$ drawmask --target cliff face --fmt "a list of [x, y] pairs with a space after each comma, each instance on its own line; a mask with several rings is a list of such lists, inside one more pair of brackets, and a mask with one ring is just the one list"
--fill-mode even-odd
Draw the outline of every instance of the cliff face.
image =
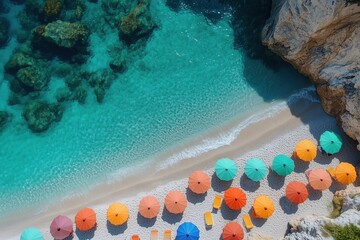
[[[360, 7], [356, 4], [347, 4], [345, 0], [273, 0], [271, 17], [267, 21], [262, 34], [263, 44], [289, 62], [300, 72], [309, 77], [316, 87], [324, 109], [329, 115], [334, 115], [348, 136], [360, 142]], [[357, 148], [360, 150], [360, 143]]]

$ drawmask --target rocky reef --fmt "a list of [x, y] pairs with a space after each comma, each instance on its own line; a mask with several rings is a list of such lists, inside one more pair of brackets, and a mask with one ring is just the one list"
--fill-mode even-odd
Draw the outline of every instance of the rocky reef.
[[[289, 62], [300, 72], [309, 77], [315, 85], [323, 107], [328, 114], [335, 116], [347, 135], [360, 142], [360, 26], [360, 5], [353, 3], [358, 1], [335, 0], [331, 1], [325, 0], [314, 0], [310, 1], [298, 0], [274, 0], [273, 3], [271, 16], [267, 21], [262, 33], [263, 44]], [[358, 149], [360, 150], [360, 143]]]
[[[335, 193], [333, 202], [335, 210], [340, 208], [339, 215], [335, 218], [312, 215], [293, 219], [289, 224], [289, 233], [285, 236], [284, 240], [293, 240], [302, 239], [306, 240], [325, 239], [359, 239], [354, 237], [350, 234], [353, 234], [360, 230], [360, 187], [353, 188], [339, 191]], [[346, 234], [346, 238], [339, 238], [335, 236], [342, 232]]]
[[[5, 81], [8, 81], [11, 92], [7, 104], [11, 107], [16, 105], [16, 109], [22, 109], [20, 113], [29, 129], [35, 133], [44, 132], [52, 125], [60, 120], [68, 105], [74, 102], [84, 105], [89, 101], [88, 96], [92, 94], [98, 103], [104, 103], [106, 92], [114, 81], [125, 71], [131, 62], [128, 58], [132, 54], [138, 57], [156, 26], [151, 14], [149, 0], [104, 0], [100, 1], [70, 0], [14, 0], [10, 2], [0, 2], [0, 13], [5, 12], [11, 8], [11, 4], [23, 5], [18, 17], [21, 28], [18, 32], [14, 32], [17, 36], [18, 45], [15, 49], [4, 67], [5, 73]], [[108, 46], [109, 62], [106, 68], [92, 70], [87, 63], [94, 48], [90, 42], [90, 35], [105, 36], [114, 32], [119, 34], [119, 41]], [[0, 48], [6, 45], [9, 39], [10, 22], [4, 17], [0, 16]], [[10, 118], [10, 114], [0, 111], [0, 130], [6, 126]], [[51, 89], [53, 80], [58, 82], [58, 87]]]

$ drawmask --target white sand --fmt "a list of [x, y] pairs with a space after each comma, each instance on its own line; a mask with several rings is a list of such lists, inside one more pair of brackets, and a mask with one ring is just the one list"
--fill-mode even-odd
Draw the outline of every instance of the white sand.
[[[287, 222], [295, 217], [311, 214], [328, 215], [332, 208], [331, 201], [334, 191], [346, 188], [335, 182], [330, 189], [322, 192], [309, 190], [309, 200], [298, 206], [289, 203], [284, 197], [284, 190], [287, 183], [294, 180], [307, 182], [303, 172], [309, 168], [326, 168], [330, 165], [334, 166], [341, 160], [355, 163], [359, 159], [359, 154], [353, 142], [343, 134], [342, 130], [336, 126], [335, 120], [325, 114], [318, 103], [311, 102], [302, 98], [298, 103], [286, 108], [274, 116], [253, 124], [242, 130], [232, 143], [171, 165], [159, 171], [155, 166], [163, 165], [182, 149], [201, 144], [203, 139], [217, 136], [236, 126], [239, 122], [233, 122], [226, 126], [180, 148], [158, 156], [157, 160], [150, 165], [138, 172], [136, 177], [131, 176], [118, 182], [104, 183], [100, 184], [85, 194], [64, 201], [48, 208], [47, 212], [38, 212], [37, 208], [21, 214], [11, 216], [4, 221], [0, 221], [0, 239], [18, 239], [23, 228], [33, 226], [40, 228], [46, 239], [52, 239], [49, 230], [50, 221], [57, 215], [61, 213], [73, 219], [77, 211], [82, 207], [93, 207], [97, 213], [98, 227], [94, 232], [84, 234], [77, 231], [73, 239], [130, 239], [132, 234], [139, 234], [141, 239], [149, 239], [151, 229], [159, 230], [161, 240], [165, 229], [172, 229], [174, 240], [177, 228], [182, 222], [190, 221], [196, 224], [200, 230], [200, 239], [209, 240], [216, 240], [220, 239], [222, 228], [228, 221], [237, 221], [243, 225], [242, 217], [250, 211], [254, 198], [261, 194], [267, 194], [273, 199], [276, 209], [273, 215], [268, 220], [253, 219], [255, 227], [250, 231], [279, 239], [283, 237], [287, 228]], [[331, 156], [319, 154], [315, 161], [308, 164], [295, 159], [295, 172], [285, 178], [279, 177], [270, 170], [266, 178], [257, 183], [253, 182], [245, 177], [243, 169], [245, 161], [252, 157], [260, 157], [270, 166], [274, 156], [280, 153], [291, 155], [297, 141], [306, 138], [313, 139], [316, 143], [323, 130], [332, 130], [341, 134], [345, 143], [341, 153]], [[195, 170], [205, 170], [211, 177], [214, 173], [213, 166], [219, 157], [229, 157], [236, 161], [240, 171], [232, 182], [220, 182], [216, 177], [212, 177], [212, 186], [205, 196], [199, 196], [187, 191], [187, 177]], [[173, 190], [181, 191], [186, 193], [189, 203], [183, 215], [172, 215], [162, 209], [157, 219], [146, 220], [138, 216], [137, 206], [142, 197], [149, 194], [157, 196], [159, 200], [163, 204], [166, 193]], [[206, 230], [203, 215], [204, 211], [212, 211], [212, 203], [215, 194], [224, 192], [229, 186], [241, 187], [246, 193], [248, 198], [246, 206], [239, 212], [229, 210], [224, 203], [219, 211], [213, 213], [214, 227]], [[129, 207], [130, 213], [129, 221], [123, 226], [115, 227], [107, 225], [106, 216], [107, 206], [114, 201], [125, 203]]]

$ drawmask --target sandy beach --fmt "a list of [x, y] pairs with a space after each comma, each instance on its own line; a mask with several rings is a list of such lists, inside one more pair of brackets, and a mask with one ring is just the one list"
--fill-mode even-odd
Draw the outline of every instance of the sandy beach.
[[[287, 222], [293, 218], [311, 214], [328, 215], [332, 209], [331, 201], [334, 191], [347, 188], [333, 181], [331, 188], [322, 192], [309, 189], [309, 199], [304, 203], [297, 206], [291, 203], [284, 197], [286, 184], [291, 181], [296, 180], [307, 183], [304, 171], [308, 169], [319, 168], [325, 169], [329, 166], [335, 166], [341, 161], [356, 163], [359, 158], [359, 154], [353, 141], [349, 139], [337, 125], [334, 118], [330, 117], [323, 112], [319, 102], [310, 100], [306, 98], [299, 98], [296, 102], [289, 104], [283, 104], [276, 114], [270, 114], [274, 109], [267, 110], [265, 105], [263, 113], [271, 116], [264, 116], [263, 120], [254, 122], [243, 128], [238, 125], [247, 121], [251, 116], [230, 123], [205, 135], [200, 136], [193, 141], [157, 156], [145, 165], [131, 168], [131, 174], [125, 175], [119, 174], [117, 179], [101, 183], [76, 196], [64, 199], [44, 209], [40, 206], [22, 213], [17, 213], [0, 220], [0, 239], [19, 239], [22, 229], [32, 226], [39, 228], [44, 235], [45, 239], [52, 239], [48, 228], [52, 219], [59, 214], [65, 215], [73, 219], [77, 211], [84, 207], [92, 207], [97, 213], [98, 224], [96, 230], [85, 233], [75, 232], [74, 239], [130, 239], [131, 235], [138, 234], [141, 239], [149, 239], [151, 229], [158, 229], [161, 240], [165, 229], [173, 230], [173, 239], [175, 239], [177, 227], [183, 222], [190, 221], [197, 225], [200, 230], [200, 239], [209, 240], [220, 238], [223, 226], [230, 221], [236, 221], [243, 225], [242, 217], [250, 212], [255, 197], [262, 194], [267, 194], [272, 198], [275, 205], [275, 213], [268, 219], [253, 219], [254, 227], [250, 232], [259, 234], [277, 239], [281, 239], [287, 231]], [[287, 177], [280, 177], [269, 169], [266, 177], [257, 184], [246, 177], [243, 170], [246, 160], [252, 157], [262, 158], [269, 167], [275, 155], [282, 153], [291, 156], [297, 142], [302, 139], [312, 139], [317, 143], [321, 133], [326, 130], [330, 130], [339, 133], [342, 137], [344, 144], [340, 153], [330, 156], [319, 153], [315, 160], [309, 163], [295, 160], [295, 171]], [[212, 210], [212, 204], [215, 194], [222, 194], [230, 186], [239, 187], [244, 190], [247, 195], [247, 205], [240, 211], [230, 210], [224, 203], [218, 212]], [[187, 189], [187, 178], [194, 170], [204, 170], [211, 176], [211, 189], [204, 195], [196, 195]], [[214, 173], [213, 167], [217, 159], [225, 157], [234, 159], [240, 171], [233, 181], [225, 182], [218, 180]], [[127, 223], [119, 227], [115, 227], [108, 224], [106, 218], [106, 211], [109, 204], [116, 201], [126, 204], [130, 212], [130, 217]], [[164, 210], [164, 198], [169, 191], [180, 191], [185, 193], [189, 202], [184, 214], [174, 215]], [[156, 219], [146, 220], [138, 214], [138, 205], [142, 197], [150, 194], [156, 196], [162, 205], [160, 213]], [[240, 129], [235, 135], [229, 136], [229, 143], [202, 153], [187, 155], [186, 149], [191, 149], [213, 139], [220, 135], [232, 132], [236, 128]], [[205, 226], [203, 215], [204, 211], [213, 211], [214, 227], [209, 230]], [[245, 231], [246, 237], [249, 232]]]

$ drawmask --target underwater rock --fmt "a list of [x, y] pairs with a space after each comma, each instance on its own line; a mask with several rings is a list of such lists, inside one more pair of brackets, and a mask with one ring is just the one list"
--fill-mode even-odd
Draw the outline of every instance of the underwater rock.
[[50, 79], [50, 78], [46, 70], [40, 67], [36, 66], [29, 66], [31, 67], [21, 68], [16, 74], [16, 79], [31, 90], [36, 91], [40, 90], [46, 86]]
[[66, 87], [62, 87], [62, 88], [57, 89], [56, 94], [56, 96], [55, 96], [57, 100], [57, 102], [62, 103], [60, 102], [64, 102], [70, 99], [71, 95], [71, 91]]
[[4, 111], [0, 111], [0, 131], [2, 131], [5, 127], [9, 120], [10, 120], [11, 114], [7, 113], [9, 112]]
[[105, 91], [104, 87], [100, 86], [96, 86], [94, 90], [94, 92], [96, 96], [97, 101], [98, 103], [102, 103], [104, 99], [105, 95]]
[[27, 0], [25, 4], [24, 10], [20, 12], [18, 19], [20, 20], [20, 23], [23, 28], [23, 30], [29, 31], [39, 25], [42, 18], [43, 13], [43, 9], [42, 5], [39, 0]]
[[43, 14], [44, 22], [51, 22], [56, 20], [60, 18], [61, 12], [63, 8], [63, 1], [61, 0], [45, 0], [44, 6], [43, 9]]
[[0, 17], [0, 48], [4, 47], [7, 43], [9, 39], [9, 31], [10, 25], [9, 21], [5, 18], [4, 17]]
[[21, 97], [18, 95], [14, 93], [11, 93], [9, 97], [7, 102], [9, 106], [18, 105], [16, 104], [21, 104]]
[[89, 33], [85, 26], [79, 22], [75, 23], [66, 22], [60, 20], [53, 22], [46, 25], [42, 25], [35, 29], [34, 33], [34, 37], [33, 41], [39, 44], [53, 44], [58, 47], [70, 49], [78, 45], [82, 46], [87, 45], [87, 41], [88, 39]]
[[73, 91], [74, 90], [81, 84], [82, 80], [80, 76], [78, 75], [70, 75], [65, 79], [66, 85], [67, 85], [69, 89]]
[[77, 87], [74, 92], [73, 95], [73, 99], [77, 100], [80, 104], [84, 104], [86, 100], [87, 96], [87, 91], [86, 87], [82, 85], [82, 86]]
[[15, 73], [16, 73], [19, 69], [37, 65], [36, 64], [36, 60], [30, 56], [27, 55], [21, 52], [15, 52], [11, 57], [4, 67], [6, 72], [14, 74]]
[[112, 59], [109, 64], [110, 68], [115, 72], [121, 73], [125, 71], [127, 67], [124, 59], [118, 58], [114, 59]]
[[23, 116], [25, 119], [29, 128], [34, 132], [42, 132], [48, 129], [52, 123], [60, 121], [63, 113], [63, 107], [58, 104], [52, 104], [40, 101], [30, 101], [25, 107], [23, 111]]
[[126, 43], [130, 44], [135, 42], [141, 38], [149, 36], [152, 32], [155, 29], [156, 25], [153, 20], [150, 11], [150, 4], [149, 0], [139, 0], [135, 7], [132, 9], [130, 11], [126, 16], [122, 17], [119, 24], [119, 28], [120, 38], [126, 42]]

